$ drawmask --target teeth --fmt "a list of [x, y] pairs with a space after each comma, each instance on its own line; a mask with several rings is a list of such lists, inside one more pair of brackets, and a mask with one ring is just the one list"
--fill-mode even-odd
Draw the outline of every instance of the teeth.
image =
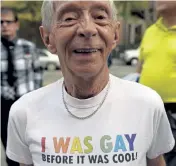
[[97, 52], [99, 50], [97, 49], [78, 49], [80, 50], [75, 50], [76, 53], [88, 53]]

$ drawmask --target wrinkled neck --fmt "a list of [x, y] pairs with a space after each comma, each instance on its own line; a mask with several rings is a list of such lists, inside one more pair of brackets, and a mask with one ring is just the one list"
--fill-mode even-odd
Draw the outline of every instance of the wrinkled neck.
[[163, 22], [166, 27], [168, 27], [168, 28], [173, 26], [176, 25], [176, 11], [172, 12], [165, 13], [161, 16], [163, 17]]
[[87, 99], [95, 96], [101, 92], [105, 87], [108, 84], [109, 80], [109, 73], [108, 71], [106, 72], [102, 72], [101, 74], [94, 77], [88, 79], [80, 78], [78, 77], [71, 80], [65, 78], [64, 81], [65, 88], [68, 94], [69, 94], [73, 97], [80, 99]]

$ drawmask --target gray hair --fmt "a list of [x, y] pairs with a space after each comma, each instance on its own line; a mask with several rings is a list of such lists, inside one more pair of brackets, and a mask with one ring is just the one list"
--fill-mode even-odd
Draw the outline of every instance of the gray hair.
[[[42, 25], [49, 30], [50, 30], [50, 25], [51, 27], [53, 19], [52, 17], [54, 14], [54, 4], [53, 2], [55, 1], [49, 0], [44, 0], [42, 6], [41, 11], [42, 21]], [[112, 9], [112, 14], [113, 20], [117, 20], [117, 11], [116, 7], [114, 3], [114, 0], [108, 0], [110, 3], [110, 5]]]

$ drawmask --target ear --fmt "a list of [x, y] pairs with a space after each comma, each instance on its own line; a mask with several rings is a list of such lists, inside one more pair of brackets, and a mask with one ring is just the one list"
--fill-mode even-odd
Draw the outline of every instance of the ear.
[[47, 48], [52, 54], [56, 54], [57, 52], [57, 50], [54, 42], [54, 38], [52, 34], [45, 28], [42, 26], [39, 27], [41, 37], [43, 41], [44, 44]]
[[121, 23], [117, 22], [115, 24], [115, 31], [114, 38], [112, 46], [112, 49], [116, 48], [116, 47], [119, 42], [119, 37], [120, 39], [119, 35], [120, 29], [120, 24]]

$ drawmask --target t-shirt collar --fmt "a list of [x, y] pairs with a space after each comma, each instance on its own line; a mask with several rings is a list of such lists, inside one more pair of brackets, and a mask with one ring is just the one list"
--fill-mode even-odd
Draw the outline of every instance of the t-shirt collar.
[[176, 25], [172, 26], [168, 28], [164, 25], [163, 20], [162, 16], [161, 19], [160, 17], [156, 23], [157, 26], [161, 29], [165, 31], [176, 31]]
[[[99, 105], [102, 100], [106, 94], [106, 93], [108, 86], [107, 84], [104, 89], [97, 95], [88, 99], [78, 99], [73, 97], [66, 92], [65, 87], [64, 90], [64, 96], [66, 103], [70, 106], [77, 108], [89, 108]], [[110, 83], [112, 81], [108, 82]], [[111, 78], [109, 78], [110, 79], [111, 81]]]

